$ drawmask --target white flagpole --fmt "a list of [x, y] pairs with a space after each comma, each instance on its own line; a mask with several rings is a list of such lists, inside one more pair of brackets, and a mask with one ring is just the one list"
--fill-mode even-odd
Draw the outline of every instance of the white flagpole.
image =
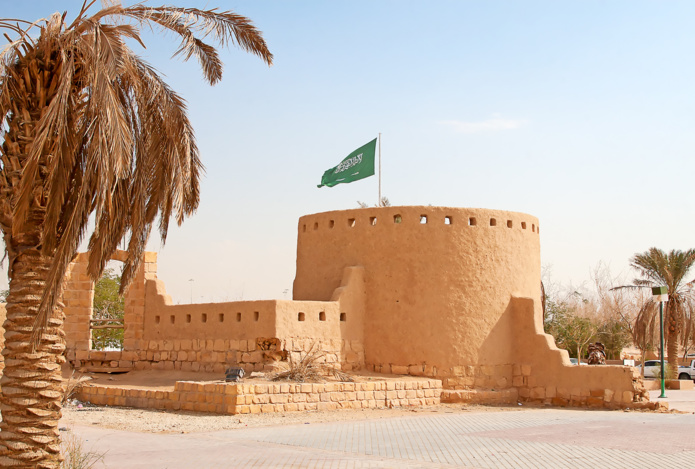
[[381, 131], [379, 134], [379, 172], [378, 179], [379, 177], [378, 190], [378, 202], [377, 206], [380, 207], [382, 206], [381, 184]]

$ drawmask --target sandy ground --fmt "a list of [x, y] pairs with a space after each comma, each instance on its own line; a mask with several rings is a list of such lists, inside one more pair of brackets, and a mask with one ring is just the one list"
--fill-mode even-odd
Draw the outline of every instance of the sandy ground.
[[400, 409], [373, 409], [326, 411], [314, 411], [245, 415], [218, 415], [205, 413], [160, 411], [121, 407], [93, 406], [84, 403], [79, 409], [74, 403], [63, 408], [63, 416], [60, 426], [65, 429], [73, 425], [90, 425], [106, 428], [137, 432], [156, 433], [188, 433], [256, 427], [337, 421], [390, 418], [419, 413], [435, 414], [440, 413], [456, 413], [481, 411], [518, 410], [513, 407], [464, 406], [460, 404], [442, 404], [437, 406]]

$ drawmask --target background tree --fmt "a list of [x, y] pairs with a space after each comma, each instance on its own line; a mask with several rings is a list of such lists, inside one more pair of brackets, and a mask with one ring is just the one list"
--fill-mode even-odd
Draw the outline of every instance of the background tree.
[[693, 306], [693, 302], [691, 301], [688, 308], [685, 308], [684, 313], [684, 325], [680, 337], [680, 344], [682, 348], [683, 355], [682, 357], [685, 361], [695, 345], [695, 309]]
[[[644, 301], [642, 293], [638, 291], [615, 290], [614, 286], [622, 283], [619, 279], [613, 278], [607, 266], [600, 262], [591, 274], [595, 293], [599, 306], [599, 323], [597, 339], [604, 344], [606, 354], [608, 359], [620, 359], [622, 350], [631, 344], [638, 346], [639, 337], [634, 334], [636, 317]], [[644, 350], [640, 349], [643, 357]]]
[[622, 350], [632, 342], [631, 332], [625, 320], [629, 319], [630, 325], [641, 304], [635, 303], [635, 295], [625, 291], [610, 291], [614, 282], [607, 267], [600, 263], [592, 273], [593, 289], [582, 286], [578, 288], [564, 287], [553, 283], [548, 270], [544, 270], [541, 286], [541, 297], [546, 331], [553, 335], [558, 346], [568, 349], [571, 356], [576, 356], [580, 359], [584, 357], [585, 347], [592, 342], [601, 342], [605, 348], [606, 358], [611, 359], [620, 359]]
[[[659, 315], [657, 307], [653, 301], [645, 300], [633, 322], [630, 330], [633, 340], [633, 344], [640, 350], [643, 364], [646, 359], [647, 352], [653, 352], [658, 351], [658, 346], [660, 342], [660, 332]], [[644, 377], [644, 366], [641, 370]]]
[[[613, 318], [621, 323], [624, 331], [628, 333], [632, 344], [639, 349], [642, 361], [644, 361], [648, 352], [653, 352], [659, 340], [659, 334], [658, 311], [650, 300], [651, 293], [641, 289], [626, 289], [619, 286], [623, 282], [618, 279], [612, 279], [607, 269], [602, 271], [598, 268], [594, 274], [594, 281], [602, 306], [606, 310], [609, 317]], [[642, 374], [644, 376], [644, 367], [641, 368]]]
[[597, 328], [596, 339], [604, 345], [605, 349], [606, 358], [610, 360], [617, 360], [621, 359], [621, 351], [632, 343], [632, 338], [629, 331], [621, 320], [612, 316], [602, 316]]
[[130, 7], [112, 5], [86, 16], [94, 1], [86, 2], [71, 24], [65, 22], [66, 14], [57, 13], [35, 23], [12, 19], [0, 19], [0, 28], [15, 36], [0, 54], [0, 127], [4, 129], [0, 151], [0, 227], [4, 237], [10, 282], [5, 327], [5, 368], [1, 383], [0, 467], [58, 467], [60, 458], [57, 429], [62, 391], [60, 368], [65, 350], [61, 290], [65, 272], [88, 228], [88, 221], [93, 214], [94, 223], [88, 246], [88, 274], [96, 281], [121, 240], [127, 243], [128, 257], [123, 267], [121, 292], [128, 286], [138, 269], [151, 230], [157, 220], [161, 239], [165, 240], [172, 215], [179, 224], [196, 209], [199, 201], [199, 177], [202, 167], [183, 99], [167, 86], [158, 73], [131, 50], [125, 40], [143, 45], [139, 29], [145, 27], [170, 32], [181, 41], [176, 55], [199, 60], [205, 79], [213, 85], [221, 78], [222, 64], [216, 49], [204, 41], [209, 37], [222, 45], [236, 44], [271, 64], [272, 57], [259, 31], [244, 17], [231, 12], [170, 7], [150, 7], [140, 3]]
[[598, 322], [596, 318], [596, 310], [594, 304], [577, 292], [573, 293], [559, 301], [546, 297], [546, 315], [545, 330], [554, 337], [558, 347], [568, 350], [569, 354], [581, 360], [585, 354], [586, 348], [595, 337], [598, 331]]
[[[111, 268], [107, 268], [101, 277], [95, 284], [94, 290], [93, 311], [93, 319], [100, 321], [97, 325], [104, 328], [92, 330], [92, 348], [96, 350], [115, 349], [122, 349], [124, 329], [123, 330], [124, 307], [124, 297], [119, 294], [121, 280], [119, 275]], [[121, 326], [117, 328], [108, 326]]]

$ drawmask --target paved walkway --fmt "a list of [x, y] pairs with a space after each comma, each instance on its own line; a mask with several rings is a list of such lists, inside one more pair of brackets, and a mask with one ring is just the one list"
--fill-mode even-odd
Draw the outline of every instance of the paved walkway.
[[507, 410], [505, 411], [481, 411], [368, 420], [258, 428], [187, 434], [145, 434], [87, 427], [73, 427], [73, 431], [86, 440], [86, 447], [108, 452], [104, 461], [109, 468], [450, 468], [578, 468], [624, 468], [695, 467], [695, 414], [663, 414], [636, 412], [547, 409]]
[[666, 389], [665, 392], [666, 398], [659, 398], [661, 391], [657, 390], [649, 391], [651, 401], [665, 401], [669, 403], [669, 408], [691, 413], [695, 413], [695, 390], [672, 390]]

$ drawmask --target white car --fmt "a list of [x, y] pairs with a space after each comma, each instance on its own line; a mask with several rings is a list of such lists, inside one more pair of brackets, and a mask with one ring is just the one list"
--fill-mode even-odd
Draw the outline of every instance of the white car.
[[[656, 378], [660, 376], [661, 364], [660, 360], [648, 360], [644, 362], [644, 378]], [[642, 366], [641, 364], [635, 367], [641, 371]]]

